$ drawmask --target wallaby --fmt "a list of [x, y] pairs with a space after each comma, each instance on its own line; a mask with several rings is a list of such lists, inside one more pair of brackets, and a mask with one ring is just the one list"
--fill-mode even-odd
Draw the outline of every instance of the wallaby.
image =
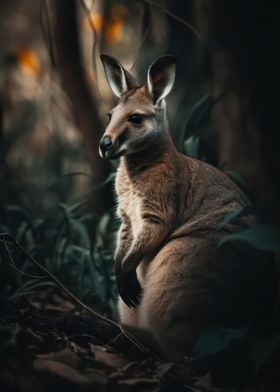
[[237, 223], [228, 224], [220, 231], [216, 229], [228, 212], [248, 205], [249, 201], [237, 186], [221, 171], [201, 161], [189, 158], [176, 150], [168, 130], [165, 99], [171, 90], [175, 81], [176, 59], [172, 56], [159, 57], [148, 69], [146, 84], [142, 85], [115, 59], [107, 55], [101, 55], [107, 80], [114, 94], [119, 98], [119, 102], [108, 115], [109, 121], [100, 143], [100, 155], [105, 158], [112, 159], [121, 157], [115, 184], [118, 201], [118, 215], [121, 220], [115, 255], [117, 284], [120, 296], [119, 307], [121, 322], [132, 331], [147, 331], [166, 358], [180, 360], [191, 353], [199, 336], [211, 326], [235, 328], [255, 324], [272, 311], [275, 297], [277, 280], [275, 266], [268, 255], [241, 244], [226, 243], [220, 247], [216, 246], [219, 236], [256, 223], [254, 215], [241, 218]]

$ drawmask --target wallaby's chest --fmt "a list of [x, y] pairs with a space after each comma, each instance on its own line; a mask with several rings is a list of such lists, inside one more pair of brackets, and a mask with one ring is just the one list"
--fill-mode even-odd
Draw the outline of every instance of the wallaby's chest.
[[143, 189], [140, 191], [131, 181], [127, 175], [121, 171], [119, 171], [116, 178], [116, 191], [118, 198], [118, 206], [119, 214], [121, 218], [124, 213], [129, 219], [131, 224], [132, 234], [134, 238], [137, 237], [138, 233], [142, 230], [143, 222], [143, 213], [142, 213], [144, 205]]
[[121, 209], [128, 217], [130, 221], [131, 225], [132, 232], [133, 238], [136, 238], [141, 230], [142, 230], [143, 224], [142, 212], [143, 206], [143, 202], [141, 198], [136, 194], [133, 192], [129, 192], [125, 195], [119, 197], [119, 204], [121, 208]]
[[142, 172], [137, 176], [133, 177], [129, 175], [124, 165], [121, 164], [118, 170], [115, 183], [118, 200], [118, 208], [120, 217], [125, 214], [130, 220], [134, 239], [142, 228], [147, 215], [155, 217], [167, 222], [174, 216], [178, 204], [182, 204], [181, 195], [177, 195], [178, 189], [176, 185], [178, 179], [167, 165], [153, 166]]

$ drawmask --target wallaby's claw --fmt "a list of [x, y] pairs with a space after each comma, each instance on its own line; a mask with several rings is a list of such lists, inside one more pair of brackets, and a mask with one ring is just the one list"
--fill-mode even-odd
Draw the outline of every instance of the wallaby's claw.
[[116, 278], [117, 286], [119, 294], [122, 299], [126, 304], [127, 306], [132, 307], [136, 307], [139, 303], [142, 289], [138, 281], [135, 271], [129, 271], [131, 272], [121, 273], [122, 272], [117, 273]]

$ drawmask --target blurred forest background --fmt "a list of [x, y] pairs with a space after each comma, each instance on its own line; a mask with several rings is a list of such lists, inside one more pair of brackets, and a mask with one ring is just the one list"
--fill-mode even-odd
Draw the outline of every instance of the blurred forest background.
[[[279, 23], [274, 3], [261, 1], [181, 0], [0, 0], [0, 216], [1, 328], [6, 344], [1, 341], [2, 353], [7, 350], [7, 342], [14, 344], [19, 333], [18, 314], [24, 310], [77, 313], [79, 306], [71, 301], [64, 291], [58, 290], [52, 277], [43, 273], [34, 263], [34, 258], [81, 300], [103, 315], [116, 320], [116, 292], [113, 268], [114, 233], [117, 229], [113, 183], [117, 163], [100, 160], [97, 146], [106, 124], [105, 113], [114, 105], [115, 99], [108, 88], [99, 57], [100, 53], [107, 53], [117, 58], [144, 83], [148, 65], [160, 55], [171, 54], [179, 58], [175, 88], [168, 99], [168, 114], [172, 136], [178, 149], [186, 154], [209, 162], [227, 173], [250, 197], [261, 218], [262, 227], [245, 238], [254, 246], [279, 253], [280, 193], [278, 130], [279, 73], [278, 38]], [[11, 382], [5, 372], [7, 386]]]

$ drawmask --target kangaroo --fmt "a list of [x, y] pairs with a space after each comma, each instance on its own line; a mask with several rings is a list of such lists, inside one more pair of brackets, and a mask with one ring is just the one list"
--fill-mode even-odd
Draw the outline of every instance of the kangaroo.
[[115, 184], [118, 201], [117, 213], [121, 220], [115, 254], [116, 278], [119, 295], [119, 309], [121, 322], [137, 335], [137, 331], [147, 332], [163, 355], [168, 359], [180, 360], [191, 353], [199, 336], [211, 326], [217, 326], [235, 328], [254, 324], [269, 314], [273, 308], [277, 282], [275, 266], [268, 254], [241, 244], [226, 243], [222, 247], [217, 247], [218, 236], [255, 224], [257, 220], [252, 214], [226, 226], [218, 232], [217, 227], [228, 212], [248, 205], [249, 201], [239, 188], [222, 172], [204, 162], [190, 158], [177, 151], [170, 136], [167, 119], [165, 99], [173, 87], [176, 69], [176, 59], [172, 56], [159, 57], [148, 69], [146, 84], [141, 85], [116, 59], [107, 55], [101, 55], [107, 81], [113, 92], [120, 100], [108, 115], [109, 119], [105, 132], [100, 141], [99, 152], [102, 158], [113, 159], [120, 158]]

